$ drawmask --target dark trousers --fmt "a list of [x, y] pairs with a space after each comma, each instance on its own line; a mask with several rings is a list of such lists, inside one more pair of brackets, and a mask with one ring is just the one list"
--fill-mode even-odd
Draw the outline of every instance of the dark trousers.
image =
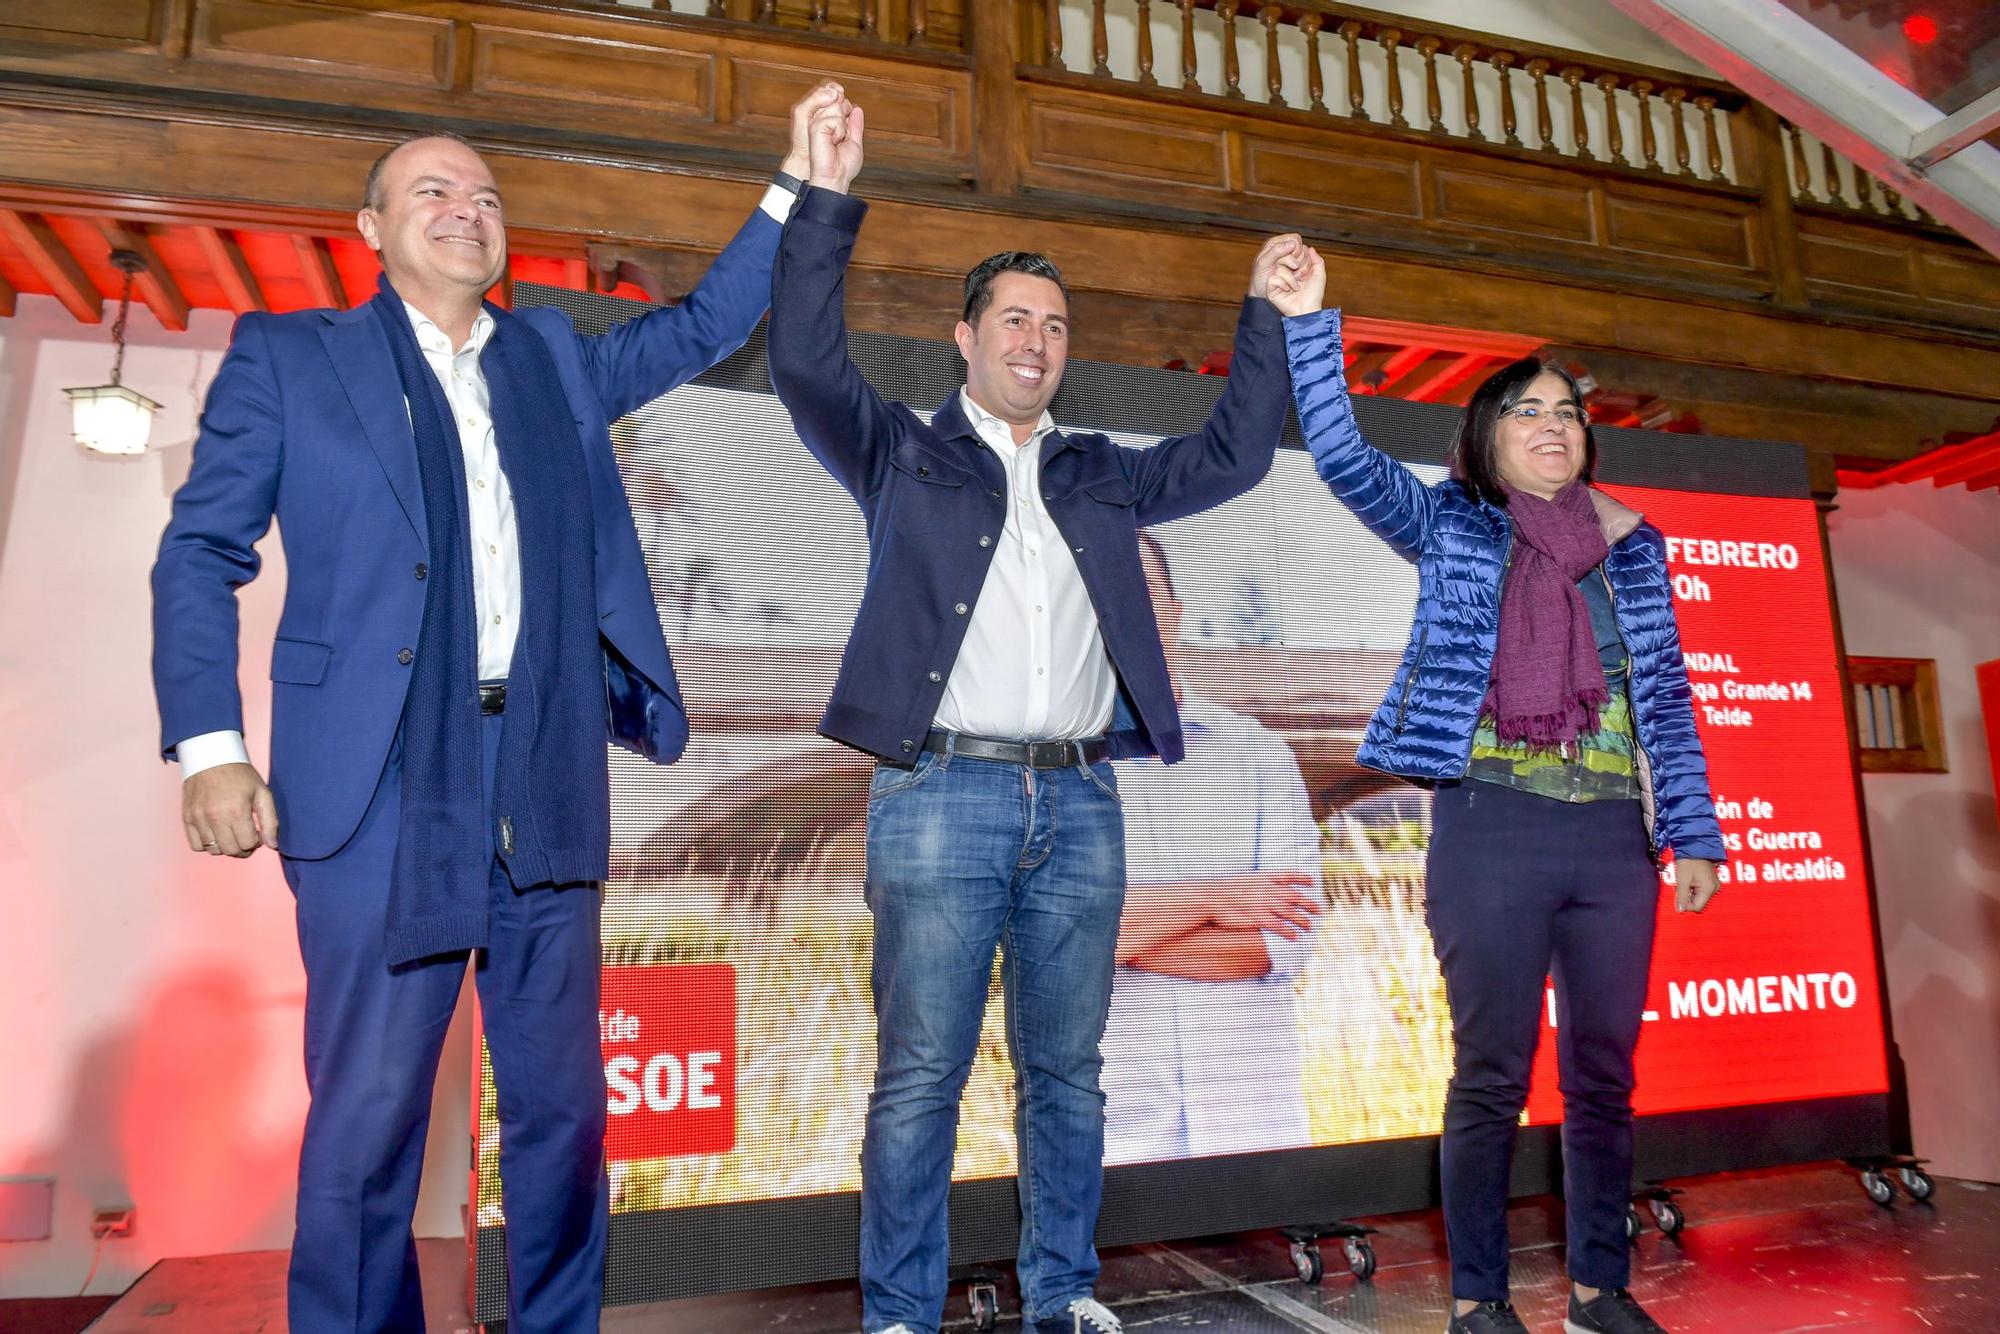
[[[354, 839], [330, 859], [284, 863], [294, 894], [307, 981], [305, 1066], [311, 1097], [301, 1157], [296, 1229], [288, 1287], [290, 1329], [296, 1334], [424, 1330], [412, 1225], [439, 1052], [469, 963], [473, 966], [495, 1073], [508, 1249], [508, 1329], [527, 1334], [597, 1330], [602, 1297], [608, 1195], [603, 1160], [606, 1095], [598, 1033], [600, 889], [594, 884], [516, 891], [498, 859], [492, 860], [489, 948], [392, 968], [384, 962], [384, 931], [400, 804], [399, 746]], [[502, 717], [483, 721], [485, 795], [490, 804]]]
[[1636, 801], [1566, 803], [1479, 780], [1437, 789], [1427, 873], [1427, 917], [1448, 991], [1456, 1053], [1442, 1138], [1442, 1188], [1455, 1298], [1479, 1302], [1508, 1297], [1507, 1199], [1513, 1146], [1540, 1029], [1545, 979], [1553, 972], [1556, 991], [1569, 1275], [1594, 1289], [1625, 1286], [1630, 1269], [1625, 1224], [1631, 1183], [1633, 1055], [1644, 1007], [1660, 889]]

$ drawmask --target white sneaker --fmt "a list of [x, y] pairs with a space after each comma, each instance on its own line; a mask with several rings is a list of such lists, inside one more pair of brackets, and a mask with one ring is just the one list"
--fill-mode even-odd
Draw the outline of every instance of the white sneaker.
[[898, 1323], [876, 1333], [879, 1334], [914, 1334], [910, 1327], [902, 1323]]
[[1121, 1321], [1106, 1307], [1092, 1298], [1078, 1298], [1071, 1301], [1067, 1309], [1074, 1322], [1073, 1327], [1075, 1334], [1122, 1334], [1123, 1327]]

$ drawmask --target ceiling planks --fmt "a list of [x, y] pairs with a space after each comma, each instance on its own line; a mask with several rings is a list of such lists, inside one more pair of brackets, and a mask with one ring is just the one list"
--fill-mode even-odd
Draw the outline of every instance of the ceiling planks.
[[128, 251], [138, 256], [142, 266], [134, 276], [134, 288], [165, 329], [178, 332], [187, 329], [190, 306], [188, 300], [151, 243], [143, 224], [122, 222], [109, 218], [100, 217], [93, 220], [112, 251]]
[[217, 227], [198, 226], [191, 229], [202, 254], [230, 309], [237, 314], [269, 311], [270, 304], [256, 275], [246, 259], [242, 249], [232, 234]]
[[0, 234], [6, 235], [55, 297], [81, 322], [95, 324], [102, 322], [103, 297], [70, 250], [42, 215], [0, 208]]

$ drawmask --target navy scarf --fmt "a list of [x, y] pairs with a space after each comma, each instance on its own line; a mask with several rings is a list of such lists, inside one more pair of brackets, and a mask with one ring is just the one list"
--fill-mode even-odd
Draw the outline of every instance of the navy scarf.
[[594, 590], [594, 520], [586, 465], [575, 422], [549, 348], [527, 322], [489, 305], [496, 326], [482, 353], [500, 461], [512, 494], [521, 565], [522, 617], [509, 680], [489, 829], [482, 794], [482, 744], [477, 685], [477, 645], [464, 459], [449, 403], [419, 348], [405, 306], [384, 275], [371, 305], [391, 349], [411, 415], [424, 506], [428, 555], [424, 610], [401, 727], [401, 816], [386, 930], [387, 954], [392, 964], [486, 945], [491, 861], [497, 852], [516, 888], [604, 879], [608, 873], [609, 825], [605, 687]]

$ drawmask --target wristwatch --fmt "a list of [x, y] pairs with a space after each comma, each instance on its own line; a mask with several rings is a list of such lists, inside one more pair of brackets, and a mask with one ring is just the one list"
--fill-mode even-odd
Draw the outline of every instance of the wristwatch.
[[801, 195], [806, 185], [805, 181], [782, 170], [773, 172], [772, 183], [786, 190], [795, 196]]

